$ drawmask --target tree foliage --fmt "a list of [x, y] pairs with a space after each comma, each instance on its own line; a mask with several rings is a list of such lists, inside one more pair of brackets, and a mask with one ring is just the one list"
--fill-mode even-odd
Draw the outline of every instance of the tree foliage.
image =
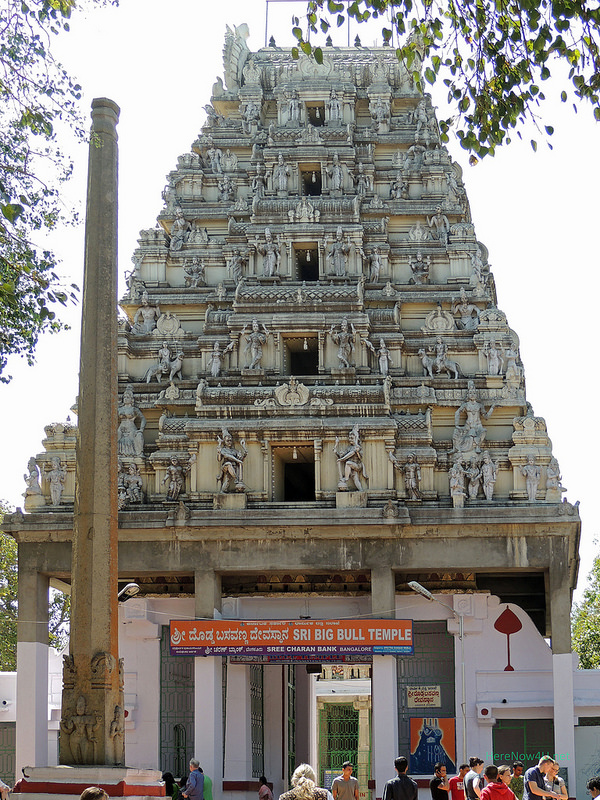
[[595, 669], [600, 668], [600, 554], [595, 559], [591, 570], [588, 576], [588, 585], [584, 591], [582, 602], [574, 605], [571, 617], [573, 649], [578, 653], [581, 667], [585, 669]]
[[[17, 544], [11, 537], [0, 531], [0, 671], [16, 671], [17, 629], [18, 603], [17, 597], [18, 577]], [[67, 642], [70, 616], [70, 597], [52, 589], [49, 604], [49, 643], [57, 649], [62, 649]], [[4, 513], [8, 513], [8, 506], [0, 500], [0, 525]]]
[[[53, 36], [69, 29], [69, 19], [76, 0], [4, 0], [0, 5], [0, 381], [10, 381], [5, 372], [8, 355], [19, 354], [32, 363], [38, 336], [45, 331], [55, 332], [65, 327], [56, 317], [56, 308], [75, 298], [76, 286], [64, 287], [57, 273], [58, 262], [55, 254], [44, 245], [46, 233], [67, 220], [62, 204], [58, 187], [71, 175], [72, 163], [57, 144], [57, 128], [63, 123], [71, 127], [80, 138], [85, 134], [78, 109], [81, 88], [53, 58], [51, 46]], [[74, 221], [73, 215], [69, 214], [68, 221]]]
[[[510, 142], [510, 132], [531, 120], [542, 130], [541, 107], [547, 91], [555, 94], [563, 103], [573, 99], [574, 111], [583, 99], [589, 102], [596, 120], [600, 120], [600, 5], [584, 0], [347, 0], [347, 4], [333, 0], [309, 0], [304, 32], [297, 19], [293, 30], [302, 51], [322, 62], [323, 50], [308, 43], [310, 33], [320, 30], [325, 33], [334, 25], [342, 26], [350, 16], [359, 22], [383, 18], [383, 42], [389, 45], [396, 31], [404, 43], [395, 53], [404, 62], [420, 90], [442, 79], [452, 116], [440, 121], [442, 140], [447, 142], [450, 129], [454, 130], [462, 146], [473, 153], [472, 160], [493, 153], [498, 145]], [[560, 90], [552, 81], [548, 90], [543, 87], [553, 71], [562, 72], [558, 64], [565, 65], [568, 79]], [[552, 125], [543, 125], [545, 136], [553, 134]]]

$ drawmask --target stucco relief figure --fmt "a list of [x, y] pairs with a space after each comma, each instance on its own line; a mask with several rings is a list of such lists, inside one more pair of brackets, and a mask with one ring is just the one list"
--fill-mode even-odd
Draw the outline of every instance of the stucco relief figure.
[[170, 244], [169, 246], [170, 252], [177, 252], [181, 250], [183, 246], [188, 240], [192, 227], [189, 221], [185, 219], [183, 212], [181, 208], [177, 208], [175, 219], [172, 224], [170, 234]]
[[254, 198], [259, 199], [263, 198], [265, 194], [267, 183], [267, 175], [265, 174], [263, 166], [259, 163], [257, 166], [257, 174], [253, 177], [251, 186]]
[[250, 133], [253, 126], [257, 126], [260, 122], [260, 109], [256, 103], [252, 100], [249, 100], [246, 104], [241, 104], [239, 108], [242, 119], [242, 128], [245, 133]]
[[466, 494], [465, 491], [465, 472], [459, 459], [457, 459], [449, 470], [449, 487], [454, 509], [455, 508], [463, 508]]
[[461, 288], [459, 298], [454, 300], [452, 308], [454, 314], [460, 316], [460, 321], [457, 323], [458, 327], [464, 330], [476, 330], [479, 324], [479, 308], [475, 305], [470, 303], [464, 288]]
[[51, 468], [44, 467], [44, 478], [48, 481], [52, 505], [56, 506], [60, 505], [61, 500], [67, 473], [61, 464], [60, 458], [54, 456], [51, 460]]
[[434, 229], [436, 238], [446, 247], [448, 246], [449, 240], [450, 225], [447, 216], [443, 214], [441, 206], [437, 206], [434, 214], [431, 218], [427, 217], [428, 226]]
[[342, 113], [341, 104], [338, 97], [335, 89], [331, 89], [330, 96], [327, 104], [329, 111], [329, 119], [331, 122], [340, 121], [342, 117]]
[[341, 368], [352, 368], [351, 359], [355, 348], [356, 332], [354, 325], [350, 323], [350, 331], [348, 321], [345, 317], [341, 323], [339, 332], [335, 332], [335, 328], [333, 324], [329, 330], [329, 334], [336, 345], [338, 345], [338, 351], [337, 355]]
[[364, 166], [362, 162], [359, 162], [356, 173], [350, 170], [348, 172], [356, 190], [356, 195], [363, 196], [371, 189], [371, 183], [370, 178], [364, 171]]
[[129, 464], [127, 471], [122, 475], [122, 485], [127, 501], [135, 503], [139, 503], [142, 502], [142, 480], [139, 468], [134, 462]]
[[28, 462], [27, 467], [27, 474], [24, 475], [24, 479], [26, 483], [25, 497], [38, 496], [42, 493], [39, 481], [40, 473], [35, 457], [31, 457]]
[[223, 156], [221, 161], [223, 170], [226, 172], [234, 172], [237, 168], [238, 162], [238, 158], [234, 152], [233, 154], [229, 148], [228, 148]]
[[508, 383], [516, 386], [520, 385], [523, 373], [522, 367], [518, 365], [517, 361], [519, 357], [518, 348], [511, 344], [511, 346], [505, 350], [506, 367], [505, 378]]
[[394, 453], [390, 451], [389, 456], [390, 460], [396, 469], [402, 473], [407, 497], [410, 500], [420, 500], [422, 497], [420, 489], [421, 475], [421, 470], [416, 457], [414, 453], [409, 454], [406, 464], [401, 464]]
[[370, 111], [373, 122], [373, 128], [376, 130], [380, 130], [383, 124], [389, 121], [390, 117], [390, 107], [389, 102], [385, 101], [381, 98], [377, 98], [371, 105]]
[[[146, 419], [143, 413], [134, 404], [134, 395], [131, 386], [127, 386], [124, 392], [122, 403], [118, 410], [119, 424], [117, 436], [118, 438], [118, 454], [122, 456], [139, 456], [143, 454], [144, 439], [143, 432], [146, 426]], [[136, 424], [136, 420], [139, 424], [139, 429]]]
[[153, 377], [156, 377], [157, 384], [161, 382], [161, 377], [170, 374], [171, 355], [168, 344], [165, 340], [157, 352], [157, 363], [149, 368], [148, 369], [145, 375], [145, 379], [146, 383], [150, 383]]
[[235, 191], [235, 183], [229, 175], [224, 174], [218, 181], [219, 199], [224, 202], [229, 202], [234, 199]]
[[222, 371], [225, 357], [226, 354], [231, 352], [234, 348], [235, 342], [231, 341], [222, 351], [221, 346], [219, 341], [215, 341], [213, 348], [209, 356], [208, 363], [211, 375], [214, 378], [219, 377]]
[[481, 468], [481, 472], [483, 484], [483, 489], [486, 500], [492, 501], [495, 485], [497, 478], [498, 466], [498, 462], [494, 462], [491, 457], [489, 451], [485, 450], [483, 454]]
[[446, 373], [453, 376], [456, 381], [460, 375], [460, 369], [458, 363], [448, 358], [448, 347], [439, 335], [433, 348], [429, 348], [429, 352], [434, 353], [435, 357], [428, 355], [422, 347], [418, 351], [418, 355], [421, 361], [423, 368], [423, 374], [431, 378], [442, 373]]
[[497, 376], [502, 374], [504, 362], [501, 345], [497, 342], [486, 342], [483, 351], [483, 356], [487, 359], [488, 369], [488, 374], [492, 376]]
[[262, 322], [262, 332], [260, 329], [260, 325], [257, 319], [253, 319], [251, 330], [247, 333], [247, 325], [241, 330], [240, 338], [245, 338], [246, 344], [244, 352], [247, 357], [246, 369], [262, 369], [263, 348], [270, 333]]
[[527, 462], [521, 469], [521, 474], [526, 478], [526, 489], [529, 502], [535, 502], [539, 485], [541, 473], [540, 467], [535, 464], [535, 457], [531, 455], [527, 458]]
[[[347, 257], [351, 247], [349, 240], [345, 242], [343, 239], [343, 232], [340, 225], [336, 232], [336, 236], [326, 257], [329, 267], [330, 274], [333, 274], [338, 277], [344, 277], [347, 273]], [[327, 247], [328, 237], [325, 237], [324, 246]]]
[[67, 735], [73, 763], [78, 764], [90, 764], [94, 762], [94, 752], [97, 739], [96, 734], [101, 722], [100, 718], [86, 712], [86, 700], [81, 694], [77, 701], [75, 714], [63, 717], [60, 722], [61, 731]]
[[161, 484], [167, 484], [166, 499], [170, 501], [176, 501], [185, 488], [185, 477], [190, 468], [191, 463], [195, 462], [195, 456], [190, 456], [190, 464], [187, 466], [182, 465], [176, 456], [172, 456], [166, 470], [166, 475]]
[[263, 256], [263, 276], [268, 277], [274, 277], [278, 275], [280, 263], [280, 247], [278, 242], [273, 239], [271, 232], [269, 228], [265, 228], [265, 242], [256, 244], [256, 251]]
[[109, 733], [113, 746], [114, 764], [122, 764], [124, 760], [124, 730], [125, 722], [124, 709], [119, 705], [115, 705], [113, 718], [110, 725]]
[[402, 175], [400, 171], [397, 171], [395, 179], [390, 183], [390, 199], [409, 199], [409, 185], [407, 180]]
[[222, 158], [222, 150], [214, 146], [213, 138], [209, 138], [209, 146], [206, 153], [212, 172], [220, 175], [223, 171], [221, 162]]
[[247, 255], [243, 255], [239, 249], [235, 249], [228, 262], [228, 269], [236, 286], [238, 286], [242, 281], [244, 277], [244, 266], [247, 262]]
[[131, 332], [136, 335], [141, 335], [150, 334], [156, 326], [157, 321], [160, 316], [160, 308], [158, 305], [154, 306], [150, 305], [148, 292], [144, 290], [141, 300], [142, 305], [137, 310], [134, 316]]
[[379, 343], [379, 347], [377, 348], [367, 339], [363, 340], [366, 348], [376, 356], [378, 362], [379, 372], [381, 375], [386, 376], [389, 374], [389, 370], [393, 365], [390, 352], [383, 338], [380, 338]]
[[189, 263], [187, 258], [183, 265], [185, 287], [189, 288], [197, 288], [201, 285], [205, 285], [205, 265], [203, 259], [202, 261], [196, 256]]
[[560, 473], [560, 468], [556, 457], [552, 456], [548, 465], [546, 468], [546, 489], [562, 492], [567, 491], [561, 484], [562, 477]]
[[476, 500], [478, 494], [482, 476], [481, 471], [475, 456], [473, 456], [465, 471], [466, 477], [468, 480], [468, 496], [470, 500]]
[[[473, 381], [468, 381], [467, 398], [455, 412], [455, 429], [453, 435], [453, 452], [461, 453], [480, 452], [487, 433], [486, 429], [483, 425], [483, 419], [488, 419], [497, 405], [493, 403], [486, 412], [485, 406], [477, 400], [477, 393]], [[461, 426], [460, 422], [463, 412], [466, 416], [465, 426]]]
[[367, 255], [362, 248], [357, 249], [361, 257], [361, 258], [369, 264], [369, 282], [378, 284], [383, 263], [379, 246], [375, 246], [371, 252]]
[[423, 285], [429, 283], [429, 278], [431, 262], [431, 258], [429, 255], [424, 259], [422, 252], [418, 250], [416, 256], [409, 255], [409, 264], [412, 274], [412, 282], [416, 285]]
[[300, 104], [298, 95], [297, 91], [294, 90], [291, 94], [288, 99], [288, 121], [298, 125], [300, 118]]
[[277, 162], [274, 166], [272, 172], [274, 186], [278, 192], [287, 194], [289, 178], [291, 173], [288, 165], [284, 161], [283, 154], [279, 152]]
[[339, 473], [338, 491], [352, 491], [352, 484], [357, 491], [364, 491], [361, 477], [368, 482], [368, 478], [362, 458], [362, 448], [360, 442], [358, 424], [350, 432], [348, 436], [348, 446], [344, 447], [340, 445], [339, 437], [336, 437], [333, 451], [337, 458], [338, 473]]
[[218, 436], [217, 453], [217, 460], [220, 466], [220, 471], [217, 477], [217, 483], [220, 484], [220, 493], [241, 492], [246, 492], [246, 487], [243, 481], [243, 463], [247, 455], [245, 440], [240, 440], [240, 450], [235, 448], [232, 436], [226, 428], [222, 428], [222, 437]]
[[343, 188], [343, 170], [342, 166], [339, 162], [339, 157], [337, 152], [334, 152], [332, 159], [332, 166], [325, 169], [330, 179], [330, 188], [334, 191], [341, 191]]
[[418, 142], [421, 135], [427, 128], [429, 119], [427, 111], [426, 100], [421, 99], [412, 114], [412, 122], [416, 125], [415, 134], [415, 142]]

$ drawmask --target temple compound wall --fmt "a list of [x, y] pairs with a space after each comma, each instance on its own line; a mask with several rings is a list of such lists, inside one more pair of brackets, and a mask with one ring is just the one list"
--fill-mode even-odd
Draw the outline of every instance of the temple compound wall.
[[[541, 747], [555, 751], [575, 793], [575, 725], [580, 717], [593, 721], [597, 704], [585, 673], [574, 671], [568, 616], [577, 575], [580, 522], [577, 507], [567, 502], [545, 421], [527, 402], [519, 340], [499, 305], [485, 245], [477, 240], [460, 168], [442, 144], [430, 96], [421, 94], [392, 49], [325, 48], [322, 65], [275, 46], [251, 53], [245, 25], [226, 32], [223, 79], [217, 80], [200, 135], [168, 176], [156, 227], [141, 231], [119, 316], [119, 581], [138, 583], [141, 594], [121, 607], [120, 641], [125, 667], [127, 764], [178, 771], [195, 754], [212, 780], [214, 798], [250, 796], [261, 773], [281, 792], [297, 761], [309, 759], [324, 779], [344, 749], [323, 733], [347, 718], [363, 796], [380, 797], [397, 752], [414, 752], [414, 773], [426, 779], [430, 771], [418, 748], [419, 737], [433, 737], [455, 766], [473, 753], [485, 758], [498, 745], [532, 759]], [[70, 422], [47, 425], [43, 452], [30, 460], [24, 513], [13, 514], [9, 529], [19, 543], [19, 701], [24, 710], [17, 731], [17, 768], [48, 760], [48, 723], [42, 698], [49, 693], [45, 603], [50, 580], [70, 584], [75, 428]], [[219, 620], [413, 620], [414, 652], [341, 662], [306, 663], [171, 655], [168, 630], [170, 619]], [[433, 594], [434, 603], [410, 589], [413, 580]]]

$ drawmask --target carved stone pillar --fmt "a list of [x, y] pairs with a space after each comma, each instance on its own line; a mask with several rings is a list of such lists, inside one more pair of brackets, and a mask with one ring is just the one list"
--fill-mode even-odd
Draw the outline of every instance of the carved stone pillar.
[[353, 708], [359, 712], [358, 736], [357, 769], [356, 776], [360, 786], [365, 792], [370, 775], [371, 729], [371, 702], [370, 698], [359, 698], [353, 701]]
[[116, 128], [120, 108], [113, 102], [104, 98], [92, 102], [92, 134], [89, 153], [79, 396], [78, 403], [77, 463], [72, 558], [72, 619], [69, 656], [65, 658], [60, 733], [60, 764], [124, 765], [124, 714], [122, 665], [118, 661], [117, 567], [118, 522], [117, 499], [117, 301], [117, 183], [118, 154]]

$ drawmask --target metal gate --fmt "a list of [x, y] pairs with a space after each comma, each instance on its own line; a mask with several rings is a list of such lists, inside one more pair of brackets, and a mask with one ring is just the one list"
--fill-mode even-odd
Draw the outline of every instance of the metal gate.
[[288, 784], [297, 765], [296, 762], [296, 668], [294, 664], [286, 665], [285, 670], [287, 690], [287, 750], [288, 754], [287, 765], [288, 772], [287, 779]]
[[324, 706], [319, 713], [319, 755], [320, 785], [325, 786], [325, 770], [335, 770], [341, 774], [343, 762], [349, 761], [356, 766], [358, 762], [358, 754], [359, 712], [351, 705], [332, 703]]
[[252, 777], [257, 778], [262, 777], [264, 770], [264, 730], [263, 707], [263, 673], [264, 669], [262, 665], [250, 665], [250, 672], [251, 727], [252, 765]]
[[194, 657], [171, 656], [169, 649], [169, 626], [163, 626], [161, 638], [160, 661], [160, 767], [162, 771], [171, 771], [175, 777], [181, 777], [187, 774], [189, 761], [194, 755]]
[[0, 724], [0, 777], [7, 785], [12, 786], [15, 780], [15, 738], [16, 722], [6, 722]]

